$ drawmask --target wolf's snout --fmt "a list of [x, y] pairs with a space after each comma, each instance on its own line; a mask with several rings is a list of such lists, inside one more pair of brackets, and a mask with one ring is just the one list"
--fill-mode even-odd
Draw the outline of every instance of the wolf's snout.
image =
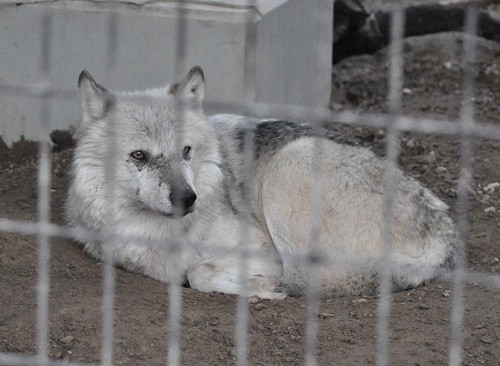
[[187, 187], [183, 189], [173, 189], [169, 197], [171, 202], [174, 207], [185, 209], [192, 207], [197, 198], [197, 196], [195, 193], [190, 187]]

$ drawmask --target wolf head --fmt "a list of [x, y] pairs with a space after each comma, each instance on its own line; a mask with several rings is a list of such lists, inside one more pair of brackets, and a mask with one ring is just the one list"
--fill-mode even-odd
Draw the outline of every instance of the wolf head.
[[[119, 208], [127, 208], [152, 211], [168, 216], [181, 217], [195, 210], [198, 201], [208, 194], [212, 185], [204, 178], [202, 182], [196, 182], [208, 165], [214, 165], [218, 158], [215, 133], [204, 116], [201, 107], [205, 86], [204, 73], [200, 67], [194, 67], [180, 83], [161, 88], [138, 92], [111, 92], [96, 83], [87, 71], [82, 71], [78, 82], [83, 112], [83, 121], [79, 133], [78, 145], [75, 154], [75, 181], [73, 189], [74, 194], [86, 195], [102, 201], [103, 187], [112, 176], [114, 183], [113, 191], [116, 195]], [[219, 176], [217, 168], [212, 176]]]

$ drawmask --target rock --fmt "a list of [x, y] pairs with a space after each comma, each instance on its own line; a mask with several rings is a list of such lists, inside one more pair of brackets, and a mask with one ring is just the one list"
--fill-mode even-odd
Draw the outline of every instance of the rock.
[[343, 109], [343, 108], [342, 104], [338, 103], [333, 103], [331, 106], [331, 108], [335, 111], [339, 111]]
[[492, 207], [485, 208], [484, 211], [485, 213], [489, 213], [492, 212], [490, 213], [496, 212], [496, 208], [492, 206]]
[[436, 172], [439, 174], [443, 174], [447, 172], [449, 170], [445, 167], [443, 166], [439, 166], [436, 168]]
[[415, 147], [415, 140], [413, 137], [409, 139], [406, 143], [407, 146], [411, 148]]
[[485, 336], [480, 338], [481, 342], [485, 343], [490, 344], [493, 342], [493, 339], [489, 337]]
[[420, 304], [418, 305], [419, 309], [423, 309], [426, 310], [430, 308], [429, 305], [425, 304]]
[[422, 162], [429, 164], [436, 162], [436, 158], [435, 153], [434, 151], [430, 151], [428, 155], [427, 155], [422, 158]]
[[409, 88], [404, 88], [402, 89], [403, 93], [403, 94], [410, 95], [414, 94], [413, 93], [413, 91]]
[[358, 298], [360, 299], [355, 299], [350, 302], [354, 304], [359, 304], [368, 302], [368, 300], [364, 298]]
[[262, 299], [256, 296], [251, 296], [253, 297], [249, 297], [247, 301], [248, 301], [249, 304], [254, 304], [262, 301]]
[[266, 307], [262, 302], [258, 302], [253, 305], [253, 309], [258, 311], [261, 310], [265, 309]]
[[332, 317], [336, 316], [334, 314], [323, 311], [322, 311], [318, 313], [318, 316], [325, 318]]
[[442, 293], [443, 297], [448, 298], [451, 296], [451, 292], [450, 290], [446, 290]]
[[485, 186], [483, 189], [489, 193], [493, 193], [494, 192], [496, 188], [500, 187], [500, 183], [498, 182], [494, 182]]
[[482, 197], [481, 202], [482, 203], [488, 203], [490, 200], [491, 196], [488, 194], [486, 194]]
[[70, 335], [69, 335], [67, 336], [66, 336], [60, 339], [60, 343], [61, 342], [65, 344], [68, 344], [72, 342], [74, 339], [74, 337]]

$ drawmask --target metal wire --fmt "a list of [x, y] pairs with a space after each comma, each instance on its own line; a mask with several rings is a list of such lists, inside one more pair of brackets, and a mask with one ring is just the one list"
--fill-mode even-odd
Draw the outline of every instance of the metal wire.
[[[248, 362], [248, 326], [249, 314], [248, 295], [250, 291], [248, 257], [248, 240], [250, 232], [250, 224], [252, 220], [251, 213], [251, 203], [253, 180], [254, 142], [254, 131], [251, 129], [245, 129], [243, 139], [243, 156], [242, 165], [245, 176], [243, 181], [242, 192], [243, 203], [242, 212], [242, 219], [240, 222], [240, 234], [238, 240], [239, 254], [238, 258], [240, 291], [237, 301], [235, 328], [235, 342], [236, 364], [239, 366], [245, 366]], [[255, 99], [255, 91], [254, 87], [255, 73], [255, 51], [256, 37], [255, 0], [247, 0], [246, 5], [248, 10], [246, 11], [245, 28], [244, 73], [244, 87], [243, 96], [244, 100], [247, 104]], [[245, 114], [252, 114], [252, 109], [248, 105], [239, 112]]]
[[[379, 128], [387, 128], [386, 152], [388, 168], [385, 176], [383, 245], [381, 258], [378, 263], [380, 278], [380, 299], [378, 304], [377, 341], [377, 365], [389, 364], [389, 324], [391, 309], [391, 274], [397, 268], [390, 260], [393, 195], [393, 184], [389, 172], [395, 167], [399, 151], [399, 132], [404, 131], [438, 134], [456, 134], [461, 136], [459, 189], [458, 194], [458, 231], [457, 246], [465, 254], [468, 225], [468, 188], [471, 181], [472, 138], [500, 139], [500, 127], [493, 123], [476, 123], [473, 118], [474, 68], [476, 53], [474, 36], [477, 28], [478, 11], [474, 4], [468, 7], [465, 30], [467, 36], [464, 43], [464, 74], [461, 109], [459, 121], [416, 118], [401, 115], [401, 99], [403, 59], [402, 42], [405, 21], [402, 3], [392, 8], [389, 79], [389, 114], [373, 114], [349, 112], [335, 112], [325, 108], [293, 105], [277, 105], [254, 102], [255, 51], [256, 35], [253, 16], [256, 8], [255, 0], [247, 0], [248, 17], [246, 24], [245, 89], [244, 103], [207, 103], [208, 108], [231, 110], [258, 117], [273, 117], [310, 122], [321, 126], [326, 121]], [[122, 237], [113, 229], [113, 184], [109, 184], [106, 227], [102, 233], [80, 228], [68, 228], [50, 223], [51, 150], [48, 143], [42, 141], [39, 145], [38, 198], [38, 219], [36, 223], [0, 219], [0, 232], [9, 232], [37, 236], [38, 249], [37, 308], [37, 355], [33, 356], [0, 353], [0, 365], [81, 365], [64, 361], [51, 361], [48, 356], [49, 334], [50, 239], [56, 237], [102, 241], [106, 256], [103, 275], [103, 295], [102, 302], [103, 324], [101, 358], [101, 365], [113, 365], [115, 273], [109, 248]], [[310, 264], [310, 281], [308, 287], [305, 358], [306, 365], [315, 365], [317, 349], [318, 279], [320, 266], [338, 269], [351, 269], [364, 263], [342, 259], [319, 258], [314, 249], [321, 236], [322, 198], [323, 188], [321, 184], [323, 148], [321, 140], [315, 145], [314, 155], [320, 158], [314, 161], [311, 194], [311, 211], [310, 254], [296, 259]], [[14, 95], [37, 97], [41, 99], [40, 123], [44, 136], [50, 133], [50, 101], [54, 99], [69, 99], [75, 97], [76, 91], [53, 87], [49, 79], [51, 61], [52, 15], [48, 13], [42, 17], [42, 50], [40, 64], [42, 82], [25, 85], [16, 85], [0, 82], [0, 91]], [[465, 255], [457, 257], [455, 271], [443, 278], [453, 281], [449, 364], [454, 366], [462, 363], [464, 303], [466, 282], [471, 282], [500, 289], [500, 275], [467, 271]], [[182, 291], [179, 277], [171, 282], [169, 296], [168, 365], [181, 364], [180, 339], [180, 320], [182, 313]], [[235, 326], [236, 360], [238, 365], [248, 365], [248, 304], [246, 296], [239, 296]], [[177, 6], [177, 38], [175, 75], [181, 75], [186, 66], [187, 28], [185, 1], [180, 0]], [[107, 75], [109, 80], [114, 80], [117, 55], [118, 13], [111, 12], [108, 27]], [[247, 243], [251, 186], [250, 173], [243, 188], [247, 216], [242, 225], [239, 243], [243, 249]], [[248, 292], [248, 257], [263, 254], [242, 249], [240, 253], [240, 280], [243, 295]], [[244, 153], [244, 172], [251, 172], [254, 150], [252, 133], [249, 129], [245, 136]], [[115, 182], [112, 158], [116, 149], [113, 135], [108, 147], [106, 178], [109, 182]], [[171, 244], [175, 253], [195, 247], [203, 248], [204, 243], [188, 243], [183, 250], [175, 238]]]
[[[41, 365], [46, 365], [48, 361], [49, 331], [48, 321], [49, 317], [50, 268], [50, 237], [44, 233], [37, 233], [38, 251], [38, 261], [37, 268], [38, 272], [37, 295], [37, 341], [38, 363]], [[38, 221], [43, 224], [50, 222], [50, 212], [51, 160], [51, 152], [49, 143], [46, 140], [39, 142], [39, 159], [38, 182], [37, 200], [38, 206]], [[41, 30], [42, 32], [41, 69], [41, 73], [44, 79], [49, 80], [50, 66], [50, 62], [52, 19], [50, 13], [45, 13], [42, 18]], [[50, 102], [42, 95], [41, 111], [40, 116], [41, 119], [40, 123], [43, 135], [47, 137], [50, 132]]]
[[[174, 267], [172, 271], [173, 277], [169, 286], [168, 302], [169, 306], [169, 315], [168, 322], [169, 326], [167, 364], [173, 366], [179, 365], [181, 361], [180, 346], [180, 323], [182, 312], [182, 280], [180, 271], [174, 269], [178, 262], [176, 259], [172, 264]], [[174, 67], [174, 75], [180, 76], [186, 68], [187, 27], [185, 1], [182, 0], [177, 2], [176, 7], [177, 15], [176, 22], [176, 61]], [[180, 257], [184, 249], [180, 243], [181, 228], [180, 223], [176, 221], [172, 226], [172, 233], [173, 239], [170, 244], [170, 250], [173, 257]], [[175, 114], [179, 116], [182, 122], [186, 112], [183, 100], [177, 99]], [[181, 130], [176, 142], [177, 147], [177, 151], [181, 151], [182, 147], [183, 133], [183, 125], [180, 130]]]
[[381, 263], [378, 270], [380, 281], [380, 298], [377, 311], [378, 318], [377, 327], [377, 365], [387, 365], [389, 357], [389, 322], [392, 298], [392, 270], [390, 254], [392, 245], [391, 240], [393, 225], [393, 212], [395, 183], [391, 173], [397, 169], [397, 158], [399, 154], [399, 132], [395, 123], [395, 115], [400, 114], [401, 104], [402, 82], [403, 73], [402, 42], [404, 27], [404, 14], [402, 4], [398, 4], [393, 7], [391, 14], [391, 28], [389, 52], [389, 111], [389, 117], [386, 136], [386, 158], [387, 164], [384, 175], [383, 215], [384, 221], [382, 232]]
[[[460, 149], [460, 171], [457, 196], [458, 216], [458, 232], [457, 245], [460, 255], [455, 258], [455, 269], [453, 278], [451, 324], [449, 355], [449, 366], [457, 366], [462, 364], [463, 323], [464, 313], [465, 291], [464, 273], [466, 269], [466, 243], [469, 224], [468, 215], [469, 203], [469, 194], [468, 189], [470, 185], [472, 174], [472, 146], [471, 137], [462, 135]], [[465, 129], [470, 129], [474, 127], [474, 107], [473, 103], [474, 89], [474, 63], [476, 59], [476, 41], [474, 37], [476, 34], [478, 13], [476, 4], [472, 3], [468, 6], [466, 14], [464, 52], [464, 77], [462, 87], [460, 125]]]
[[[102, 327], [101, 360], [101, 364], [105, 366], [109, 366], [113, 365], [114, 348], [114, 309], [115, 283], [116, 271], [113, 265], [113, 258], [112, 249], [116, 241], [111, 237], [114, 230], [114, 221], [116, 209], [116, 171], [114, 161], [114, 156], [116, 156], [116, 121], [112, 114], [108, 121], [109, 134], [106, 149], [106, 155], [104, 159], [105, 171], [106, 191], [106, 195], [105, 199], [106, 203], [104, 223], [104, 238], [102, 246], [104, 254], [103, 277], [102, 313], [103, 321]], [[109, 14], [107, 37], [107, 71], [108, 79], [113, 79], [115, 72], [117, 47], [118, 17], [116, 13]]]

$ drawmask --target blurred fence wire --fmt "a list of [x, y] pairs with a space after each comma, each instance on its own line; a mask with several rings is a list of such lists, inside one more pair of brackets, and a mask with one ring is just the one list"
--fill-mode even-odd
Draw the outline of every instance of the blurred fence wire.
[[[458, 121], [437, 120], [404, 116], [401, 107], [403, 68], [402, 43], [405, 27], [403, 2], [394, 2], [391, 19], [388, 78], [389, 82], [389, 114], [371, 114], [350, 112], [335, 112], [326, 108], [316, 108], [297, 105], [278, 105], [253, 102], [252, 90], [246, 90], [242, 103], [211, 103], [208, 107], [260, 117], [276, 117], [293, 120], [304, 120], [314, 123], [334, 122], [387, 129], [386, 157], [390, 165], [396, 165], [399, 152], [399, 133], [403, 131], [459, 135], [461, 139], [460, 161], [461, 169], [458, 194], [458, 245], [465, 249], [468, 224], [468, 188], [471, 177], [471, 139], [476, 138], [500, 139], [500, 128], [490, 123], [474, 123], [474, 93], [475, 35], [477, 28], [478, 11], [472, 2], [467, 8], [464, 49], [464, 71], [460, 117]], [[36, 235], [38, 246], [37, 321], [37, 353], [34, 357], [26, 354], [0, 353], [0, 365], [78, 365], [71, 362], [50, 360], [49, 355], [49, 332], [50, 246], [51, 238], [60, 237], [72, 239], [86, 237], [90, 240], [100, 240], [110, 245], [120, 237], [110, 228], [105, 232], [95, 232], [81, 228], [68, 228], [50, 222], [51, 150], [47, 142], [39, 142], [38, 197], [38, 222], [22, 222], [7, 218], [0, 220], [0, 231]], [[312, 208], [310, 238], [311, 253], [306, 260], [310, 267], [304, 361], [306, 365], [316, 365], [317, 303], [318, 265], [348, 266], [352, 263], [320, 262], [314, 255], [314, 245], [320, 236], [322, 211], [321, 162], [316, 162], [312, 179]], [[40, 26], [43, 53], [39, 63], [44, 79], [33, 84], [13, 85], [0, 80], [0, 91], [18, 96], [33, 96], [41, 99], [40, 124], [45, 135], [50, 133], [50, 99], [72, 99], [77, 91], [53, 87], [49, 79], [53, 28], [53, 14], [47, 10]], [[377, 365], [389, 364], [389, 322], [391, 315], [391, 274], [393, 269], [388, 264], [389, 242], [392, 219], [392, 183], [388, 176], [385, 182], [385, 218], [383, 258], [380, 262], [380, 296], [378, 301], [377, 348]], [[462, 352], [465, 285], [469, 280], [500, 289], [500, 276], [467, 271], [465, 258], [461, 258], [454, 272], [449, 275], [454, 287], [452, 307], [449, 352], [449, 365], [460, 365]], [[101, 353], [101, 365], [112, 365], [113, 361], [115, 268], [110, 264], [105, 264], [104, 270], [102, 311], [103, 315]], [[180, 347], [182, 300], [180, 279], [169, 286], [169, 328], [166, 361], [169, 365], [180, 365], [182, 356]], [[237, 365], [247, 365], [249, 312], [247, 299], [241, 295], [237, 303], [235, 331]], [[184, 1], [178, 0], [175, 75], [181, 75], [186, 68], [186, 51], [189, 47], [186, 36], [187, 14]], [[108, 78], [113, 79], [117, 57], [118, 12], [110, 12], [108, 26], [107, 68]], [[246, 29], [245, 78], [253, 78], [256, 35], [250, 11]], [[245, 171], [250, 172], [253, 159], [253, 136], [249, 131], [245, 137]], [[246, 278], [247, 271], [246, 260], [253, 253], [241, 250], [241, 278]], [[109, 218], [113, 215], [113, 192], [108, 193]], [[245, 184], [245, 205], [249, 206], [250, 184]], [[242, 224], [240, 242], [245, 242], [248, 229]], [[333, 16], [318, 8], [318, 23], [326, 16]], [[107, 169], [107, 180], [114, 181], [114, 169]], [[315, 156], [322, 156], [322, 145], [319, 139]], [[256, 1], [248, 0], [247, 6], [250, 10], [256, 6]], [[109, 144], [109, 156], [113, 156], [114, 144]], [[199, 247], [204, 243], [193, 243]]]

